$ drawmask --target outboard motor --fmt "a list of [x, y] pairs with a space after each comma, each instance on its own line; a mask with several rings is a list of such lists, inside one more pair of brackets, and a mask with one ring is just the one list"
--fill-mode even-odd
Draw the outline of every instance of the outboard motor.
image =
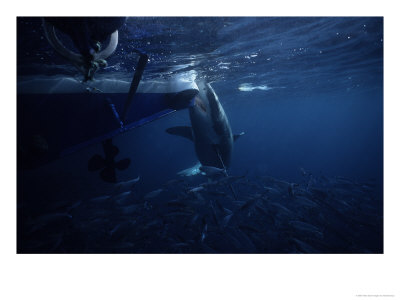
[[[68, 60], [81, 72], [83, 73], [85, 81], [93, 79], [94, 74], [100, 67], [104, 67], [108, 64], [105, 59], [109, 57], [116, 50], [118, 43], [118, 30], [125, 22], [126, 17], [45, 17], [43, 20], [43, 26], [46, 38], [55, 51]], [[59, 38], [56, 33], [56, 29], [70, 37], [78, 53], [66, 47]], [[109, 39], [108, 45], [103, 50], [101, 45]]]

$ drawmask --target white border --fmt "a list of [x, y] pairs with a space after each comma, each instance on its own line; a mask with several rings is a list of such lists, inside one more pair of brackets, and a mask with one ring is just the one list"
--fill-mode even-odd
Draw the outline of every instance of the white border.
[[[2, 190], [0, 227], [1, 231], [1, 278], [0, 299], [214, 299], [360, 299], [357, 294], [376, 294], [396, 295], [392, 299], [400, 297], [398, 279], [398, 259], [399, 255], [398, 228], [399, 199], [398, 195], [399, 161], [399, 129], [398, 116], [400, 98], [396, 95], [399, 78], [399, 45], [398, 40], [399, 20], [399, 10], [394, 1], [359, 1], [248, 1], [170, 1], [114, 1], [108, 2], [54, 1], [18, 1], [3, 3], [1, 23], [1, 114], [1, 184]], [[16, 16], [27, 16], [31, 15], [120, 15], [143, 16], [225, 16], [229, 15], [274, 16], [384, 16], [385, 104], [385, 158], [385, 255], [16, 255], [15, 236], [15, 157], [16, 149], [15, 108]]]

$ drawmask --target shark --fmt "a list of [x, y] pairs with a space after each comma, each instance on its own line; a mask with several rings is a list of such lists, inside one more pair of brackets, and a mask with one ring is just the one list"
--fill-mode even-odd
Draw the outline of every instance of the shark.
[[194, 143], [195, 151], [198, 158], [202, 166], [208, 166], [226, 170], [230, 166], [234, 141], [236, 141], [243, 133], [233, 135], [229, 121], [216, 93], [210, 84], [203, 81], [196, 81], [199, 91], [194, 100], [194, 105], [188, 108], [191, 122], [191, 126], [178, 126], [169, 128], [165, 131], [172, 135], [180, 136], [190, 140]]

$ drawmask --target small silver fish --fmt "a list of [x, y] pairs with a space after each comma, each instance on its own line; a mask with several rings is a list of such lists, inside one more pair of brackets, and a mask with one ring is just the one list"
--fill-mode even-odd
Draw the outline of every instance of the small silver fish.
[[200, 171], [201, 171], [207, 176], [215, 177], [216, 176], [227, 176], [226, 170], [224, 169], [219, 168], [211, 166], [200, 166]]
[[107, 195], [103, 196], [101, 196], [89, 199], [91, 200], [89, 201], [96, 202], [102, 202], [107, 200], [111, 198], [111, 196]]
[[297, 230], [303, 231], [304, 232], [308, 232], [322, 239], [323, 238], [323, 234], [318, 228], [311, 224], [300, 221], [290, 221], [289, 224], [290, 224]]
[[130, 196], [131, 192], [132, 191], [126, 191], [128, 192], [123, 192], [116, 195], [112, 196], [112, 200], [113, 200], [118, 203], [121, 204], [123, 204], [126, 199]]
[[196, 193], [201, 191], [204, 190], [204, 186], [200, 186], [193, 188], [188, 191], [188, 193]]
[[207, 234], [207, 223], [206, 223], [203, 229], [201, 236], [201, 241], [202, 243], [205, 239]]
[[226, 215], [223, 219], [222, 226], [225, 227], [227, 226], [229, 222], [233, 215], [233, 213]]
[[115, 186], [115, 192], [116, 192], [128, 189], [132, 189], [140, 180], [140, 176], [138, 176], [138, 177], [128, 181], [117, 183]]
[[144, 199], [148, 199], [156, 197], [164, 191], [163, 189], [158, 189], [153, 191], [152, 191], [148, 193], [144, 196]]

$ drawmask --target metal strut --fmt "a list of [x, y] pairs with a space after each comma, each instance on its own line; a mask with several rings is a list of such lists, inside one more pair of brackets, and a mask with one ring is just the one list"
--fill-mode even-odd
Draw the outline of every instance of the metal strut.
[[126, 99], [125, 103], [121, 117], [122, 122], [125, 123], [126, 116], [128, 112], [129, 108], [132, 103], [136, 92], [144, 71], [146, 65], [148, 61], [148, 55], [136, 49], [132, 50], [140, 55], [139, 60], [137, 64], [136, 70], [133, 78], [131, 84], [127, 99]]

